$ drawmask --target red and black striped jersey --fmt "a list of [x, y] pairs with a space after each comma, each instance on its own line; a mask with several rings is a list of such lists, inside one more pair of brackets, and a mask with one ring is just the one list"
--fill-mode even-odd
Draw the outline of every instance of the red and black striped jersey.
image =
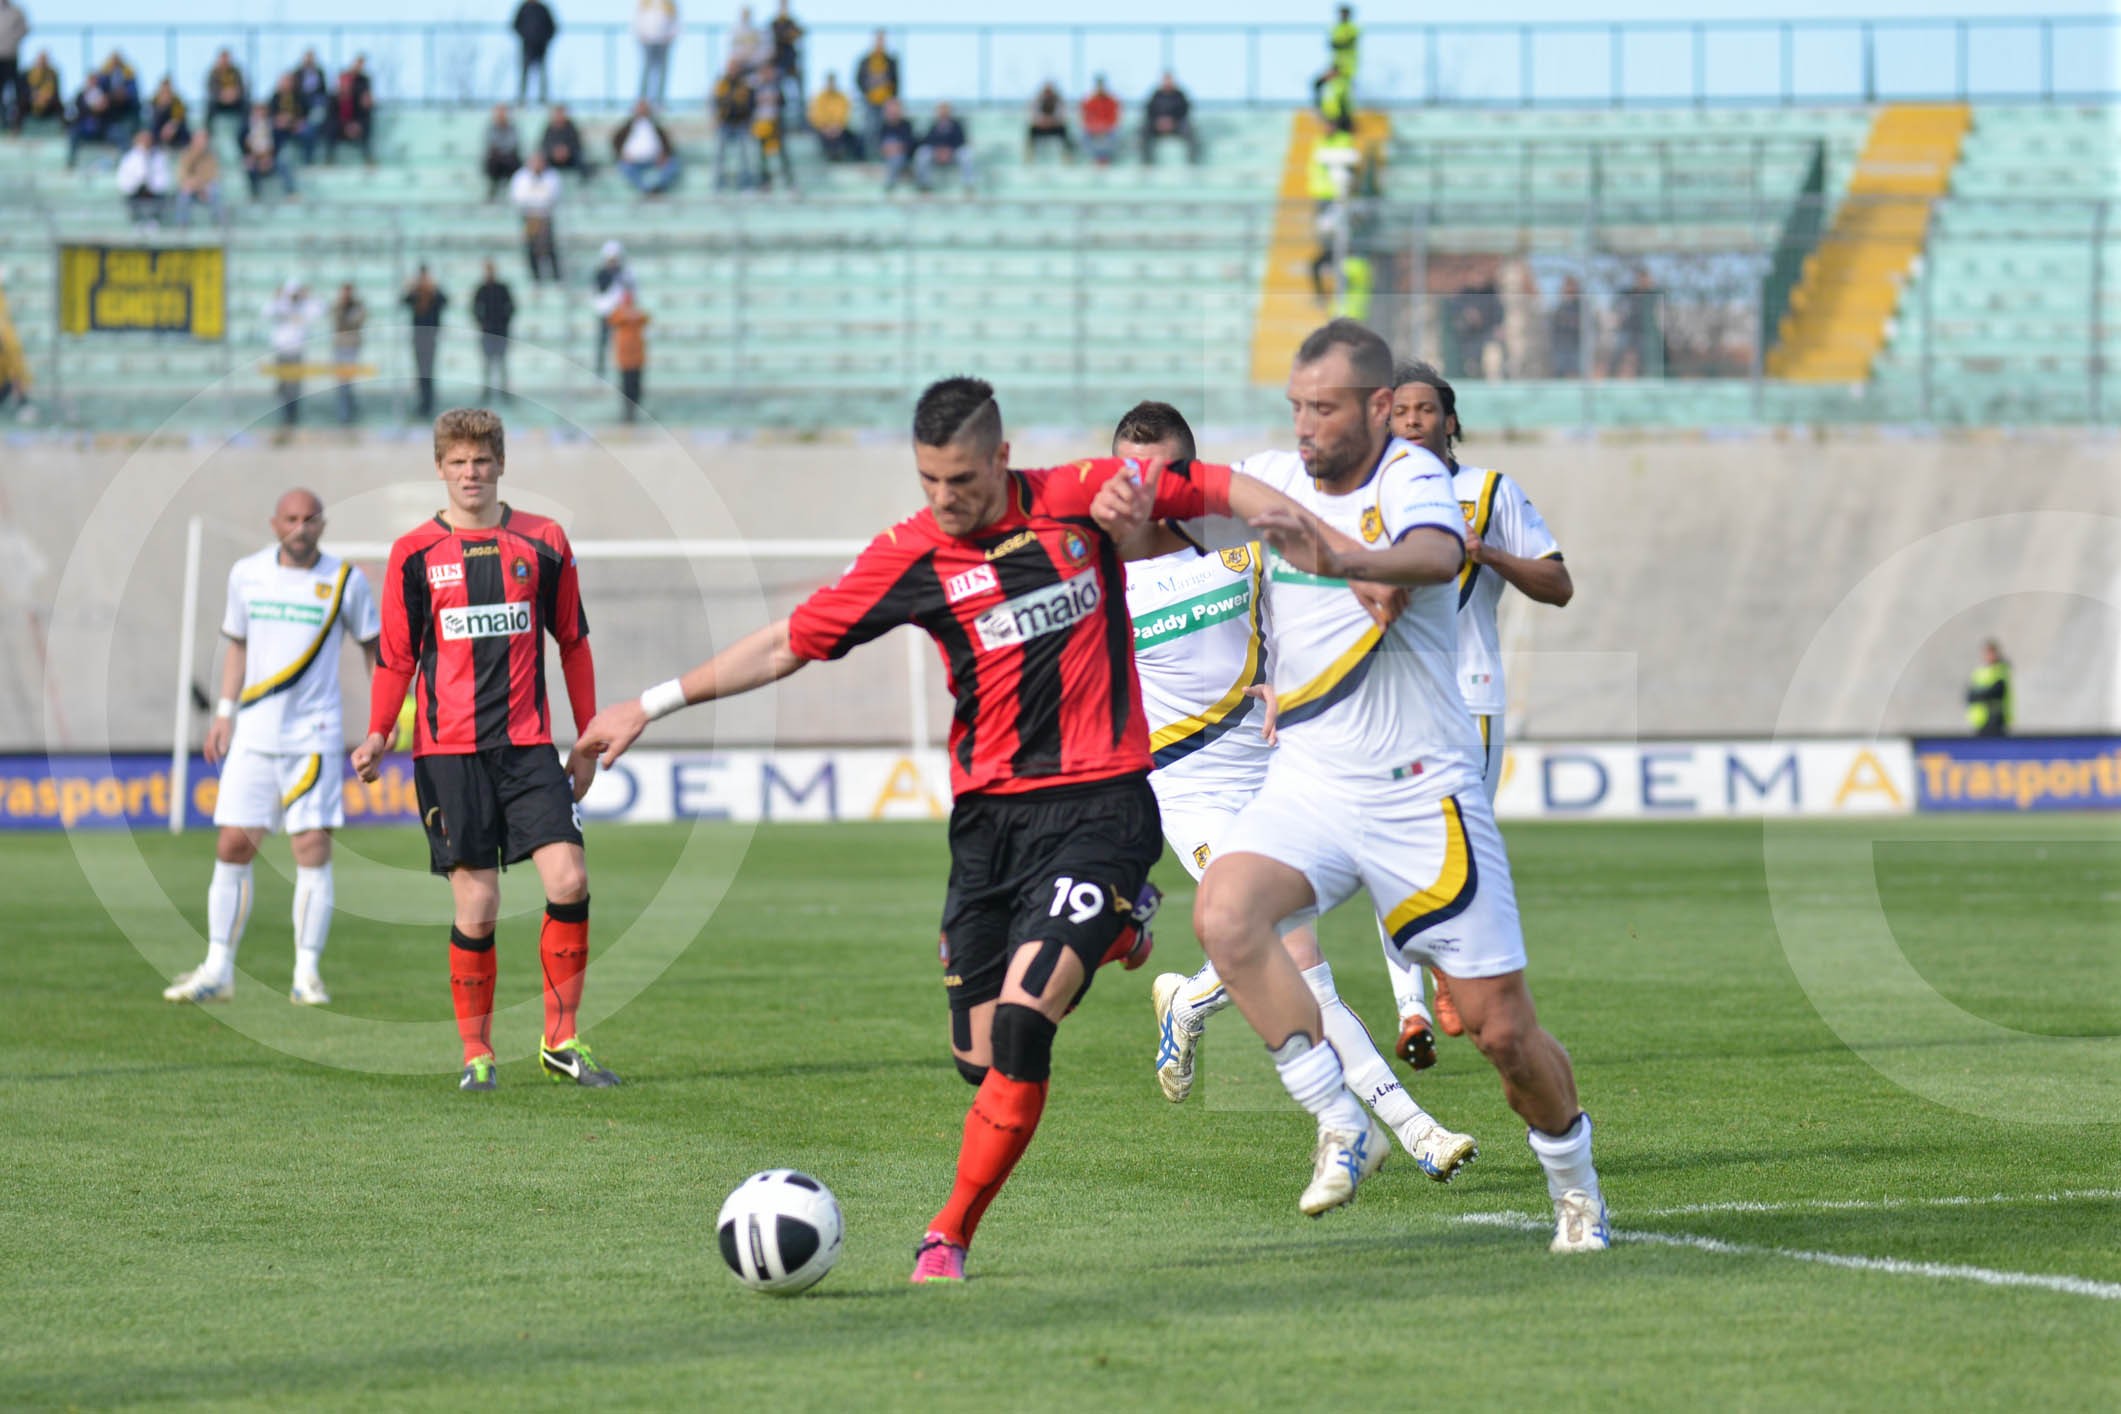
[[498, 527], [458, 530], [438, 515], [395, 541], [383, 583], [382, 628], [370, 730], [390, 734], [409, 680], [415, 700], [415, 755], [460, 754], [497, 747], [548, 744], [552, 741], [543, 649], [545, 632], [557, 639], [578, 731], [595, 711], [593, 673], [575, 560], [565, 533], [555, 521], [503, 507]]
[[[949, 745], [954, 793], [1012, 794], [1148, 772], [1152, 761], [1133, 660], [1133, 635], [1119, 554], [1089, 513], [1095, 493], [1126, 464], [1108, 457], [1048, 470], [1012, 472], [1008, 509], [1001, 518], [966, 537], [950, 536], [923, 510], [878, 536], [837, 582], [811, 595], [789, 618], [791, 651], [806, 659], [833, 659], [903, 623], [915, 624], [937, 641], [955, 700]], [[1181, 520], [1228, 513], [1229, 467], [1175, 462], [1160, 480], [1153, 515]]]

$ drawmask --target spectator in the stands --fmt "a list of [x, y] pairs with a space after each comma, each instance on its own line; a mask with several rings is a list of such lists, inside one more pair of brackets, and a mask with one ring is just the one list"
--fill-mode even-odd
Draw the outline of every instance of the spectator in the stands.
[[85, 145], [109, 143], [116, 146], [118, 127], [112, 115], [112, 104], [101, 75], [91, 75], [75, 98], [69, 132], [67, 165], [70, 169], [76, 162], [79, 150]]
[[1549, 315], [1547, 339], [1551, 376], [1560, 379], [1575, 379], [1582, 375], [1583, 298], [1581, 285], [1575, 276], [1568, 276], [1562, 281], [1556, 302]]
[[621, 376], [621, 419], [628, 423], [635, 422], [643, 392], [643, 380], [647, 355], [644, 331], [651, 318], [639, 307], [632, 289], [626, 289], [606, 321], [613, 331], [614, 361]]
[[522, 106], [527, 100], [530, 75], [536, 71], [540, 103], [549, 101], [548, 51], [558, 31], [558, 22], [552, 10], [541, 0], [524, 0], [514, 15], [512, 27], [519, 40], [519, 83], [517, 105]]
[[1092, 92], [1083, 100], [1080, 109], [1085, 151], [1098, 166], [1109, 166], [1116, 158], [1120, 143], [1121, 104], [1108, 88], [1104, 77], [1100, 75], [1095, 78]]
[[765, 63], [770, 53], [765, 39], [753, 21], [751, 8], [747, 5], [740, 8], [736, 23], [730, 28], [726, 41], [729, 60], [737, 65], [748, 75]]
[[278, 147], [283, 151], [291, 144], [301, 148], [305, 165], [313, 161], [316, 130], [309, 120], [308, 110], [298, 90], [296, 76], [291, 72], [281, 76], [276, 85], [271, 101], [271, 119]]
[[10, 0], [0, 0], [0, 120], [10, 131], [19, 132], [26, 103], [26, 96], [21, 83], [20, 55], [22, 46], [29, 32], [28, 16]]
[[1189, 161], [1198, 162], [1200, 146], [1190, 115], [1190, 100], [1171, 72], [1166, 72], [1147, 101], [1141, 139], [1142, 159], [1145, 164], [1155, 161], [1155, 145], [1159, 139], [1178, 138], [1185, 143]]
[[776, 67], [769, 63], [758, 71], [758, 80], [754, 89], [756, 107], [750, 130], [758, 148], [759, 164], [758, 185], [761, 190], [770, 190], [772, 185], [772, 168], [777, 158], [783, 180], [790, 191], [795, 190], [795, 178], [786, 146], [786, 135], [782, 104], [783, 90]]
[[509, 108], [503, 103], [494, 107], [483, 141], [483, 171], [487, 181], [487, 201], [495, 200], [500, 190], [522, 165], [520, 137], [513, 123]]
[[117, 132], [113, 143], [129, 143], [132, 129], [140, 124], [142, 113], [141, 97], [135, 72], [121, 54], [114, 49], [97, 74], [109, 102], [109, 116]]
[[607, 240], [601, 248], [599, 261], [592, 278], [594, 293], [592, 303], [599, 331], [595, 359], [596, 374], [600, 379], [605, 375], [612, 327], [608, 320], [625, 295], [637, 293], [635, 278], [625, 259], [624, 247], [619, 240]]
[[205, 89], [207, 103], [205, 122], [206, 131], [211, 134], [218, 119], [227, 114], [234, 117], [239, 138], [250, 107], [249, 92], [245, 76], [227, 48], [220, 50], [206, 78]]
[[886, 166], [885, 192], [889, 192], [902, 180], [909, 179], [918, 142], [911, 121], [906, 117], [898, 100], [894, 98], [884, 103], [875, 148], [877, 156]]
[[22, 76], [20, 82], [24, 98], [20, 119], [65, 122], [62, 79], [47, 52], [40, 52], [35, 62]]
[[781, 106], [784, 115], [795, 115], [799, 121], [805, 113], [807, 94], [803, 65], [802, 43], [806, 30], [791, 14], [789, 0], [780, 0], [778, 10], [768, 29], [772, 63], [776, 73], [782, 101]]
[[254, 104], [241, 137], [243, 165], [252, 199], [258, 198], [267, 180], [277, 177], [286, 196], [295, 196], [296, 190], [291, 164], [280, 161], [281, 137], [272, 115], [264, 103]]
[[310, 295], [302, 281], [290, 278], [283, 285], [275, 298], [268, 302], [263, 312], [270, 327], [269, 335], [276, 371], [278, 396], [282, 422], [281, 438], [290, 434], [298, 421], [303, 368], [314, 324], [326, 315], [323, 304]]
[[1664, 297], [1646, 268], [1637, 270], [1632, 285], [1619, 296], [1621, 304], [1617, 330], [1617, 347], [1608, 374], [1622, 378], [1661, 378], [1665, 376], [1664, 319]]
[[880, 28], [875, 34], [872, 47], [858, 62], [854, 74], [854, 90], [865, 104], [865, 127], [868, 149], [881, 154], [880, 141], [888, 104], [900, 97], [900, 61], [888, 50], [886, 32]]
[[204, 205], [218, 225], [224, 218], [220, 184], [220, 162], [204, 129], [193, 133], [190, 142], [175, 164], [175, 220], [180, 227], [190, 225], [193, 206]]
[[1067, 121], [1063, 99], [1055, 84], [1049, 81], [1043, 85], [1033, 100], [1028, 122], [1025, 149], [1025, 161], [1032, 160], [1040, 144], [1058, 141], [1067, 160], [1072, 162], [1076, 154], [1075, 143]]
[[554, 226], [555, 213], [562, 194], [561, 177], [546, 164], [542, 153], [533, 153], [526, 164], [513, 175], [510, 184], [510, 201], [522, 219], [525, 255], [533, 285], [546, 278], [557, 282], [561, 279]]
[[848, 128], [851, 112], [851, 105], [845, 92], [838, 88], [835, 75], [828, 70], [822, 89], [809, 105], [808, 124], [818, 140], [821, 155], [827, 163], [859, 162], [865, 157], [861, 138]]
[[580, 132], [564, 105], [553, 105], [540, 139], [539, 148], [549, 165], [556, 171], [575, 173], [586, 182], [592, 174]]
[[435, 416], [435, 368], [442, 316], [449, 299], [436, 284], [427, 266], [422, 264], [403, 295], [402, 302], [408, 311], [415, 362], [417, 394], [417, 416], [424, 421]]
[[509, 287], [501, 281], [493, 260], [484, 262], [484, 279], [472, 296], [472, 312], [480, 330], [485, 399], [489, 404], [509, 395], [507, 368], [510, 330], [516, 307]]
[[374, 110], [373, 87], [365, 68], [365, 55], [357, 54], [350, 65], [339, 76], [326, 127], [327, 161], [335, 160], [336, 147], [342, 143], [358, 147], [365, 164], [373, 165], [372, 136]]
[[159, 146], [175, 150], [188, 146], [191, 135], [187, 120], [188, 110], [184, 101], [177, 93], [171, 78], [165, 74], [150, 98], [146, 128]]
[[715, 190], [725, 190], [731, 186], [727, 171], [729, 155], [733, 149], [737, 156], [738, 176], [734, 184], [737, 189], [748, 189], [753, 183], [752, 158], [753, 136], [752, 125], [757, 106], [753, 75], [737, 56], [731, 55], [712, 92], [712, 104], [716, 123]]
[[666, 99], [669, 54], [680, 33], [680, 17], [674, 0], [638, 0], [633, 20], [633, 32], [640, 49], [641, 74], [637, 98], [660, 104]]
[[353, 385], [357, 373], [367, 310], [351, 283], [344, 283], [330, 310], [332, 330], [332, 351], [336, 377], [340, 423], [349, 426], [355, 419], [357, 410]]
[[167, 152], [155, 142], [153, 134], [144, 127], [135, 133], [132, 144], [119, 161], [116, 173], [116, 184], [132, 218], [138, 225], [151, 229], [159, 227], [164, 206], [174, 187], [174, 175]]
[[679, 162], [674, 145], [646, 102], [638, 102], [630, 116], [619, 124], [613, 135], [612, 145], [619, 169], [629, 184], [644, 196], [656, 196], [668, 191], [679, 177]]
[[312, 50], [307, 50], [293, 73], [296, 91], [301, 103], [303, 162], [307, 165], [314, 163], [316, 144], [327, 135], [331, 112], [332, 85], [328, 75]]
[[932, 189], [935, 174], [938, 168], [956, 171], [962, 192], [969, 194], [975, 189], [977, 177], [974, 157], [966, 129], [946, 101], [937, 105], [929, 130], [922, 139], [915, 158], [916, 184], [923, 192]]

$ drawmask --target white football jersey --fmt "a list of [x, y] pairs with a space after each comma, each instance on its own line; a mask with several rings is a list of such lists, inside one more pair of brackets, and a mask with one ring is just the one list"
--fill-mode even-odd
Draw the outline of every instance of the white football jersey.
[[1167, 777], [1257, 785], [1271, 751], [1257, 730], [1262, 714], [1245, 689], [1264, 680], [1260, 546], [1249, 543], [1218, 552], [1187, 547], [1173, 553], [1125, 564], [1127, 606], [1133, 625], [1136, 665], [1156, 770]]
[[[1492, 568], [1468, 563], [1461, 572], [1458, 584], [1459, 673], [1462, 692], [1470, 712], [1483, 716], [1503, 716], [1507, 705], [1496, 613], [1506, 582]], [[1500, 472], [1460, 465], [1453, 478], [1455, 494], [1468, 529], [1499, 550], [1524, 558], [1559, 558], [1562, 551], [1538, 512], [1515, 481]]]
[[342, 633], [361, 643], [377, 639], [381, 628], [378, 604], [361, 569], [324, 552], [309, 568], [288, 567], [280, 562], [277, 544], [238, 560], [230, 571], [222, 634], [246, 644], [245, 673], [232, 745], [263, 754], [336, 753], [344, 748], [339, 667]]
[[[1483, 760], [1478, 733], [1458, 688], [1456, 583], [1412, 588], [1407, 608], [1391, 626], [1378, 626], [1343, 581], [1304, 574], [1270, 551], [1266, 574], [1272, 675], [1279, 702], [1280, 751], [1304, 759], [1324, 784], [1347, 776], [1419, 777], [1421, 791], [1440, 797], [1478, 786]], [[1296, 452], [1274, 451], [1247, 459], [1238, 469], [1281, 491], [1335, 527], [1374, 548], [1388, 547], [1414, 528], [1432, 526], [1462, 537], [1464, 527], [1446, 467], [1427, 451], [1393, 437], [1368, 482], [1346, 496], [1320, 493]]]

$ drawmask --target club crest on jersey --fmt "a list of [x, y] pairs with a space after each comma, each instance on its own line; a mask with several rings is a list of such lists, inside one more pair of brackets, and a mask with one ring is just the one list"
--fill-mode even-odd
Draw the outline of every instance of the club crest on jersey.
[[525, 635], [532, 632], [531, 606], [525, 601], [504, 604], [443, 608], [438, 615], [441, 637], [448, 641]]
[[1233, 573], [1243, 573], [1251, 567], [1251, 556], [1249, 546], [1240, 546], [1218, 552], [1221, 563]]
[[453, 584], [461, 584], [464, 579], [464, 566], [459, 563], [443, 563], [427, 566], [427, 577], [431, 589]]
[[991, 566], [982, 563], [945, 581], [946, 602], [954, 604], [984, 592], [999, 591], [999, 580]]
[[1193, 851], [1193, 857], [1197, 867], [1205, 869], [1210, 862], [1211, 854], [1211, 847], [1204, 842], [1196, 846]]
[[1360, 528], [1365, 543], [1374, 543], [1384, 535], [1384, 524], [1379, 509], [1373, 506], [1365, 509], [1361, 517]]
[[1473, 525], [1477, 512], [1477, 502], [1469, 500], [1460, 500], [1459, 504], [1466, 523], [1469, 527]]
[[973, 624], [982, 649], [988, 651], [1017, 645], [1068, 629], [1097, 610], [1102, 599], [1097, 575], [1086, 573], [1024, 593], [1002, 602], [979, 616]]
[[1087, 559], [1089, 552], [1088, 543], [1080, 533], [1070, 530], [1064, 536], [1062, 546], [1071, 563], [1080, 565]]
[[1000, 558], [1026, 546], [1036, 543], [1036, 536], [1030, 529], [1017, 533], [985, 551], [985, 558], [990, 561]]
[[524, 559], [517, 557], [511, 561], [511, 574], [517, 581], [526, 581], [530, 576], [530, 567]]
[[328, 601], [332, 596], [332, 585], [318, 581], [312, 586], [317, 599]]

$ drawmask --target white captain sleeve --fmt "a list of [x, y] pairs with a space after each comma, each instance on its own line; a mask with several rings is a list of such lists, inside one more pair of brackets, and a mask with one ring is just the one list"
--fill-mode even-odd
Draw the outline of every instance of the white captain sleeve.
[[1500, 475], [1495, 508], [1490, 520], [1488, 540], [1507, 553], [1525, 558], [1561, 558], [1561, 549], [1542, 517], [1519, 485], [1506, 475]]
[[1427, 527], [1446, 530], [1463, 543], [1465, 535], [1465, 519], [1454, 492], [1451, 477], [1441, 462], [1426, 450], [1412, 449], [1383, 470], [1384, 483], [1379, 489], [1379, 511], [1385, 522], [1389, 542], [1396, 543], [1412, 530]]
[[349, 570], [342, 613], [344, 625], [355, 641], [365, 644], [379, 639], [381, 631], [380, 609], [368, 580], [361, 568], [353, 566]]
[[247, 601], [244, 594], [243, 565], [240, 561], [230, 569], [226, 591], [226, 600], [221, 632], [227, 638], [239, 641], [248, 640], [248, 622]]

